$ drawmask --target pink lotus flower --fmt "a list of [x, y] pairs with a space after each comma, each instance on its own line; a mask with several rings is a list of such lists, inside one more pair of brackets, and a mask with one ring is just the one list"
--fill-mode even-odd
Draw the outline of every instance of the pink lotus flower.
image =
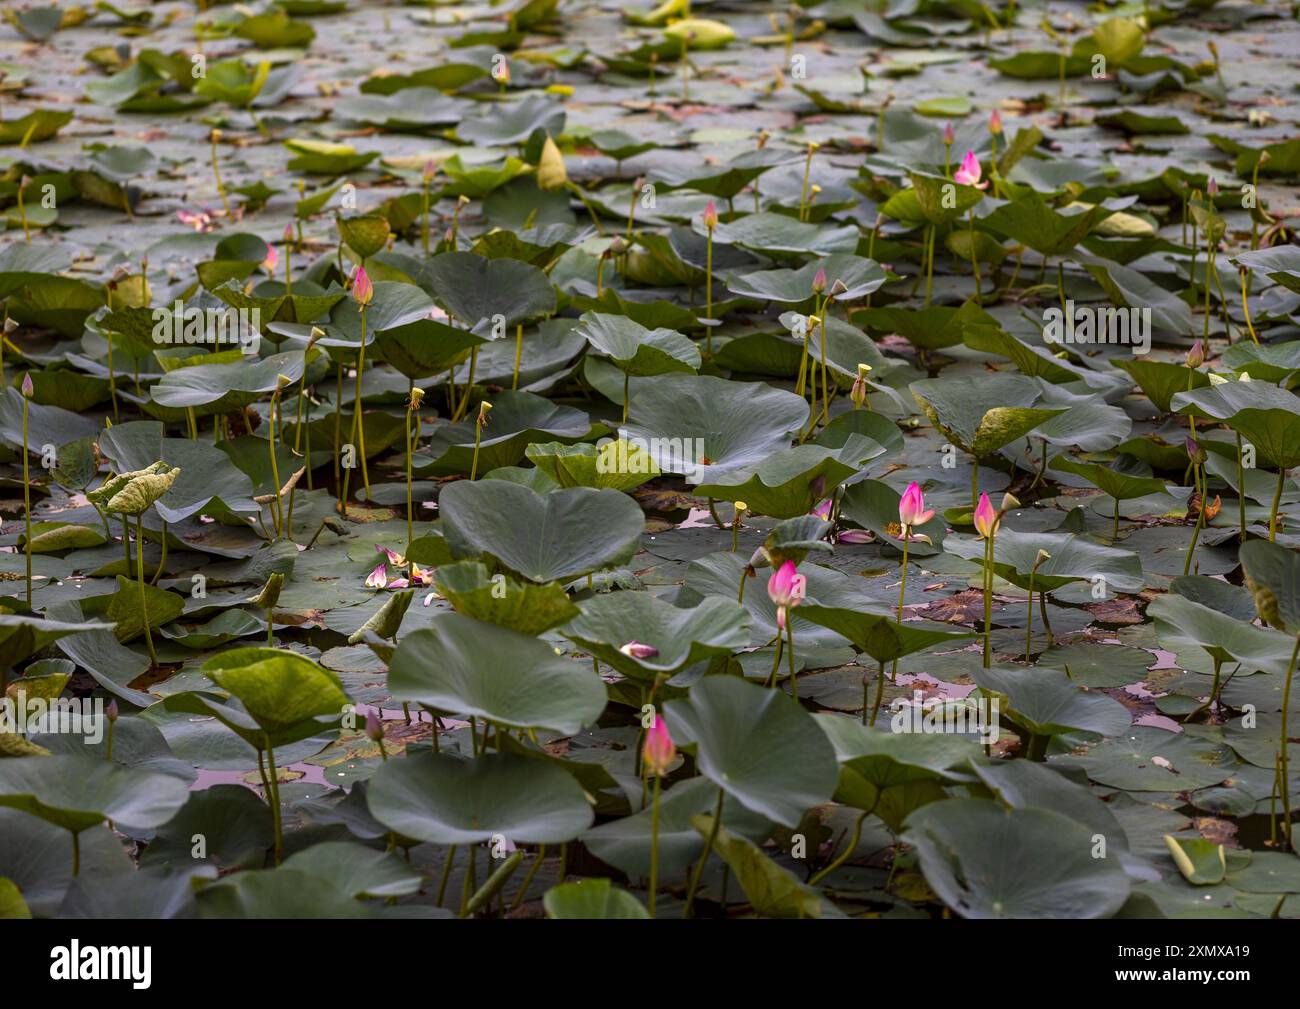
[[1003, 125], [1001, 116], [999, 111], [995, 108], [990, 115], [988, 125], [989, 132], [995, 136], [1000, 135], [1003, 131]]
[[990, 540], [996, 531], [999, 523], [998, 517], [988, 497], [987, 493], [983, 493], [974, 514], [974, 525], [981, 538]]
[[632, 640], [621, 646], [618, 651], [629, 657], [640, 660], [641, 659], [653, 658], [659, 655], [659, 650], [653, 646], [645, 644], [635, 640]]
[[30, 399], [34, 396], [34, 385], [30, 371], [24, 374], [21, 384], [21, 391], [23, 396]]
[[385, 562], [381, 562], [370, 572], [365, 581], [365, 586], [369, 588], [382, 589], [388, 585], [387, 566]]
[[819, 294], [823, 293], [827, 287], [827, 277], [823, 266], [817, 271], [812, 282], [812, 289], [814, 293]]
[[261, 264], [262, 268], [269, 274], [273, 274], [278, 263], [278, 253], [274, 246], [268, 243], [266, 249], [266, 254]]
[[373, 708], [367, 711], [365, 718], [365, 734], [372, 742], [378, 742], [384, 738], [384, 729], [383, 724]]
[[770, 599], [777, 605], [777, 626], [784, 631], [788, 609], [800, 605], [806, 595], [806, 577], [797, 573], [795, 564], [787, 560], [769, 579], [767, 587]]
[[358, 264], [353, 273], [352, 280], [352, 294], [359, 305], [364, 308], [370, 304], [373, 299], [374, 293], [373, 286], [364, 268]]
[[982, 190], [988, 187], [988, 181], [981, 182], [982, 169], [978, 160], [973, 151], [967, 150], [960, 167], [953, 173], [953, 180], [959, 184], [970, 186]]
[[676, 756], [676, 747], [662, 717], [656, 714], [654, 724], [647, 732], [642, 754], [644, 770], [660, 777], [665, 777]]
[[375, 548], [376, 552], [384, 555], [388, 563], [398, 567], [403, 566], [406, 562], [404, 557], [392, 550], [376, 543]]
[[1197, 369], [1206, 361], [1206, 355], [1205, 346], [1202, 339], [1198, 338], [1191, 347], [1186, 357], [1186, 363], [1188, 368]]
[[955, 142], [955, 133], [954, 128], [951, 122], [947, 122], [943, 132], [943, 137], [945, 145], [950, 146]]
[[905, 534], [909, 534], [915, 527], [926, 524], [934, 515], [934, 511], [925, 509], [925, 504], [923, 494], [917, 482], [913, 481], [906, 489], [900, 500], [899, 507], [899, 518]]
[[706, 229], [711, 232], [716, 228], [719, 222], [718, 214], [713, 200], [711, 198], [706, 205], [702, 217], [702, 221]]
[[813, 508], [811, 514], [815, 515], [823, 520], [829, 520], [832, 507], [832, 500], [828, 498]]
[[212, 212], [204, 210], [195, 212], [184, 210], [177, 210], [177, 217], [183, 223], [191, 227], [198, 233], [207, 233], [212, 231], [217, 227]]

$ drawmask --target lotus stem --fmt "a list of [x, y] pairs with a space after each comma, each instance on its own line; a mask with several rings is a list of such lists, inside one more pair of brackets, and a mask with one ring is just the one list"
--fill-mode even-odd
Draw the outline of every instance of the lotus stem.
[[168, 543], [167, 536], [167, 524], [166, 520], [162, 520], [161, 527], [161, 556], [153, 577], [150, 581], [150, 585], [156, 585], [160, 577], [164, 570], [167, 558]]
[[217, 145], [221, 135], [220, 130], [213, 130], [210, 135], [211, 149], [211, 162], [215, 181], [222, 203], [225, 216], [230, 218], [230, 209], [226, 191], [219, 170]]
[[975, 299], [977, 306], [982, 306], [982, 299], [981, 280], [975, 240], [975, 231], [973, 221], [973, 207], [968, 210], [968, 225], [971, 246], [970, 250], [973, 274]]
[[1250, 274], [1249, 270], [1240, 270], [1239, 274], [1241, 282], [1243, 312], [1249, 335], [1254, 343], [1258, 346], [1259, 340], [1252, 323], [1249, 308], [1248, 300], [1249, 296], [1248, 291], [1248, 285]]
[[985, 548], [985, 561], [983, 595], [984, 616], [983, 667], [989, 669], [991, 661], [991, 625], [994, 534], [988, 537]]
[[516, 894], [511, 906], [513, 910], [521, 905], [534, 878], [543, 863], [546, 851], [546, 844], [541, 844], [539, 848], [533, 864]]
[[814, 142], [808, 144], [803, 175], [798, 215], [799, 222], [805, 221], [809, 207], [808, 200], [812, 159], [817, 150], [819, 145]]
[[17, 190], [17, 205], [19, 212], [25, 240], [27, 244], [31, 244], [31, 238], [28, 221], [25, 209], [24, 194], [26, 186], [24, 181], [20, 183]]
[[1185, 561], [1183, 575], [1187, 576], [1190, 571], [1193, 556], [1205, 518], [1206, 496], [1204, 471], [1199, 464], [1193, 464], [1193, 477], [1195, 492], [1201, 498], [1191, 540]]
[[1046, 636], [1046, 648], [1050, 649], [1053, 643], [1053, 634], [1048, 617], [1047, 604], [1047, 593], [1041, 589], [1039, 591], [1039, 599], [1040, 615], [1044, 624]]
[[136, 551], [137, 573], [141, 601], [144, 630], [147, 646], [153, 667], [157, 667], [158, 661], [152, 640], [144, 579], [143, 538], [143, 513], [136, 516]]
[[935, 226], [932, 224], [928, 226], [923, 255], [926, 263], [926, 275], [924, 301], [924, 307], [929, 308], [931, 303], [934, 259], [935, 231]]
[[870, 727], [874, 727], [882, 701], [885, 685], [884, 662], [881, 660], [878, 667], [877, 686], [878, 684], [877, 694], [872, 709], [869, 722]]
[[407, 522], [407, 540], [406, 553], [409, 554], [413, 540], [413, 477], [412, 456], [413, 450], [412, 427], [413, 416], [415, 421], [415, 437], [418, 438], [418, 407], [414, 394], [414, 382], [412, 378], [408, 395], [408, 405], [404, 430], [406, 455], [406, 500]]
[[465, 390], [460, 402], [451, 418], [452, 423], [461, 420], [467, 410], [470, 397], [474, 384], [478, 352], [478, 346], [474, 346], [471, 351], [470, 364]]
[[1272, 502], [1269, 523], [1269, 542], [1275, 542], [1278, 512], [1286, 478], [1286, 468], [1279, 464], [1278, 480]]
[[[903, 538], [903, 556], [901, 568], [900, 588], [897, 609], [896, 621], [901, 630], [904, 605], [908, 557], [909, 538]], [[896, 682], [898, 658], [893, 659], [891, 671], [891, 682]], [[910, 535], [910, 529], [904, 529], [905, 537]]]
[[333, 461], [335, 489], [337, 497], [337, 509], [341, 514], [346, 514], [346, 495], [343, 485], [340, 470], [341, 438], [341, 404], [343, 384], [343, 367], [341, 359], [337, 364], [336, 375], [335, 418], [333, 438]]
[[458, 846], [454, 845], [449, 847], [440, 876], [439, 886], [436, 899], [437, 906], [442, 906], [444, 902], [451, 869], [455, 860]]
[[1031, 570], [1030, 574], [1028, 595], [1027, 612], [1026, 642], [1025, 651], [1025, 661], [1029, 660], [1031, 654], [1032, 642], [1033, 603], [1034, 593], [1034, 577], [1035, 571]]
[[522, 354], [523, 328], [522, 323], [517, 324], [515, 357], [512, 383], [511, 390], [518, 390], [518, 385]]
[[1121, 502], [1119, 498], [1114, 498], [1112, 538], [1112, 545], [1117, 541], [1118, 535]]
[[[706, 242], [706, 318], [710, 323], [714, 320], [712, 291], [713, 285], [713, 229], [709, 227]], [[713, 326], [709, 324], [706, 328], [706, 354], [710, 360], [713, 355]]]
[[1283, 813], [1285, 838], [1289, 847], [1292, 840], [1291, 806], [1289, 797], [1288, 766], [1288, 735], [1289, 701], [1293, 677], [1297, 662], [1297, 657], [1300, 653], [1300, 635], [1297, 635], [1285, 678], [1280, 731], [1280, 785]]
[[661, 777], [656, 773], [654, 780], [651, 805], [652, 809], [650, 869], [648, 891], [648, 905], [649, 915], [652, 920], [655, 916], [658, 877], [658, 851], [660, 816], [660, 805]]
[[107, 365], [109, 373], [109, 384], [114, 423], [119, 423], [119, 409], [116, 392], [116, 386], [113, 356], [113, 343], [111, 334], [106, 332], [105, 337], [107, 345]]
[[789, 673], [791, 682], [792, 698], [797, 704], [798, 698], [796, 669], [795, 658], [795, 650], [793, 638], [793, 611], [788, 611], [786, 615], [786, 632], [788, 640], [788, 655]]
[[25, 527], [26, 598], [29, 609], [32, 603], [33, 584], [32, 566], [31, 500], [29, 466], [28, 439], [29, 396], [24, 393], [22, 397], [23, 402], [22, 419], [24, 511]]
[[856, 820], [852, 835], [846, 847], [835, 859], [812, 877], [809, 881], [809, 885], [815, 885], [845, 862], [851, 855], [860, 841], [863, 825], [867, 817], [871, 814], [872, 810], [863, 810]]
[[371, 493], [368, 475], [364, 434], [362, 387], [365, 357], [366, 325], [366, 309], [363, 305], [360, 312], [361, 326], [361, 336], [356, 377], [354, 411], [354, 427], [356, 434], [360, 464], [367, 501], [371, 502]]
[[712, 823], [704, 849], [696, 865], [688, 886], [683, 914], [683, 918], [691, 918], [693, 911], [695, 895], [706, 863], [709, 857], [720, 827], [725, 792], [719, 787]]
[[778, 634], [776, 638], [776, 646], [773, 665], [766, 684], [767, 688], [774, 688], [784, 648], [784, 638], [778, 629]]
[[489, 876], [482, 886], [473, 894], [465, 909], [465, 917], [471, 916], [490, 903], [492, 898], [501, 890], [523, 861], [524, 853], [517, 850], [504, 860]]
[[271, 509], [273, 524], [277, 538], [283, 534], [282, 519], [280, 508], [280, 491], [281, 485], [279, 477], [277, 453], [276, 418], [281, 389], [278, 384], [272, 395], [269, 410], [269, 425], [268, 442], [273, 483]]
[[828, 375], [826, 353], [826, 313], [829, 297], [823, 301], [823, 310], [819, 317], [822, 400], [821, 422], [824, 428], [828, 423], [829, 394], [828, 389]]

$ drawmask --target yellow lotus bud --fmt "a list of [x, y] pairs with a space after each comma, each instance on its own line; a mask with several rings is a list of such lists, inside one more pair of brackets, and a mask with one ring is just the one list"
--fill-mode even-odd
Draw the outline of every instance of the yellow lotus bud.
[[544, 191], [554, 191], [564, 188], [568, 182], [568, 178], [563, 157], [554, 140], [548, 134], [542, 149], [536, 175], [539, 188]]

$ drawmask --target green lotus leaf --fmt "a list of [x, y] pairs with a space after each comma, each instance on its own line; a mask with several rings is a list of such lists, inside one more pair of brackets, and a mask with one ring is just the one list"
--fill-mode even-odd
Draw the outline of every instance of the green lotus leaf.
[[544, 728], [568, 735], [595, 723], [605, 706], [605, 686], [587, 665], [557, 656], [549, 645], [503, 626], [483, 623], [456, 612], [438, 616], [429, 628], [415, 631], [403, 637], [389, 665], [389, 688], [397, 699], [417, 702], [437, 709], [482, 718], [499, 725], [517, 728]]
[[502, 574], [491, 576], [486, 565], [473, 561], [441, 564], [434, 573], [435, 586], [457, 612], [479, 621], [500, 625], [527, 636], [536, 636], [567, 622], [579, 613], [560, 585], [553, 582], [539, 585], [528, 581], [517, 581]]

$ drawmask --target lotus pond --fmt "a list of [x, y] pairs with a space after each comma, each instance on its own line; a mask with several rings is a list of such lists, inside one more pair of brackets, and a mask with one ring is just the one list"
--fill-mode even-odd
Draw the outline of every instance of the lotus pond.
[[985, 0], [671, 1], [637, 10], [611, 0], [396, 3], [286, 0], [265, 6], [10, 3], [0, 28], [0, 513], [0, 917], [1300, 917], [1300, 862], [1291, 811], [1300, 799], [1292, 681], [1300, 648], [1300, 265], [1292, 228], [1300, 163], [1294, 6], [1236, 0], [1089, 4]]

